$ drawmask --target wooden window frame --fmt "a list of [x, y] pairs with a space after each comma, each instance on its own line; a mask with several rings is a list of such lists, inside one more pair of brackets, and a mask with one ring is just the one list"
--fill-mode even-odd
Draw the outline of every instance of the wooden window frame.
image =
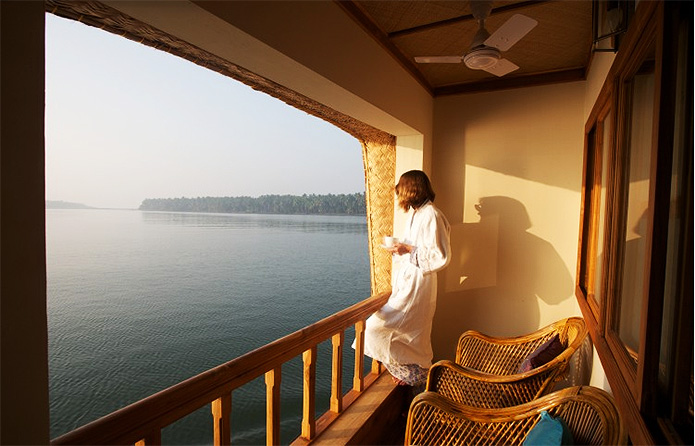
[[[587, 273], [594, 270], [595, 254], [598, 247], [598, 235], [600, 220], [599, 212], [605, 213], [605, 209], [593, 212], [600, 203], [601, 181], [604, 177], [609, 186], [615, 173], [610, 169], [614, 164], [612, 149], [614, 145], [613, 140], [615, 115], [611, 101], [612, 95], [612, 88], [604, 88], [588, 121], [585, 133], [584, 171], [583, 176], [585, 181], [581, 215], [584, 223], [584, 215], [589, 213], [587, 225], [583, 225], [582, 232], [580, 236], [580, 260], [589, 257], [589, 264], [578, 262], [577, 285], [577, 295], [583, 296], [595, 322], [603, 335], [603, 322], [605, 318], [605, 306], [595, 300], [595, 274]], [[608, 147], [604, 147], [606, 127], [605, 122], [609, 115], [611, 119], [609, 140], [611, 143]], [[608, 169], [604, 172], [602, 166], [604, 152], [609, 151], [607, 165]], [[610, 200], [610, 190], [606, 190], [606, 206]], [[605, 290], [601, 289], [601, 295], [605, 297]], [[589, 188], [585, 182], [591, 183]]]
[[[677, 52], [672, 50], [676, 38], [671, 28], [683, 6], [659, 1], [640, 3], [623, 43], [585, 125], [585, 145], [576, 293], [577, 299], [605, 373], [633, 443], [650, 444], [674, 442], [679, 436], [669, 436], [657, 407], [659, 362], [662, 333], [662, 325], [669, 229], [675, 112], [674, 107]], [[649, 209], [651, 221], [647, 228], [647, 242], [640, 315], [638, 356], [631, 355], [615, 329], [620, 300], [627, 205], [627, 188], [630, 145], [631, 100], [630, 82], [653, 50], [654, 60], [654, 88], [649, 183]], [[595, 283], [600, 213], [605, 215], [601, 283]], [[686, 309], [689, 301], [690, 319], [683, 323], [683, 311], [677, 323], [681, 332], [692, 334], [692, 302], [680, 295], [679, 305]], [[676, 355], [692, 355], [692, 344], [675, 341]], [[679, 261], [690, 265], [689, 273], [692, 280], [692, 242]], [[609, 138], [604, 138], [604, 122], [607, 116], [611, 117]], [[601, 180], [606, 184], [604, 206], [600, 207]], [[681, 273], [681, 294], [689, 294], [692, 301], [692, 288], [688, 291]], [[605, 150], [608, 150], [607, 169], [603, 171], [601, 164]], [[678, 380], [683, 381], [682, 372], [670, 371]], [[594, 298], [596, 288], [601, 290], [601, 302]], [[692, 196], [686, 212], [692, 214]], [[688, 231], [687, 225], [693, 223], [686, 221], [680, 231]], [[692, 6], [690, 6], [690, 28], [692, 34]], [[692, 98], [689, 103], [692, 119]], [[689, 146], [692, 153], [692, 133]], [[692, 188], [692, 172], [689, 179]]]
[[[657, 39], [656, 20], [651, 20], [643, 30], [641, 37], [634, 47], [630, 57], [620, 71], [616, 73], [614, 81], [615, 127], [615, 162], [613, 174], [610, 206], [606, 212], [614, 217], [611, 220], [608, 251], [612, 254], [608, 267], [606, 302], [603, 325], [604, 335], [622, 375], [632, 390], [633, 398], [639, 402], [642, 396], [639, 383], [643, 382], [644, 366], [651, 362], [640, 358], [650, 358], [649, 352], [645, 352], [646, 345], [647, 327], [654, 327], [648, 321], [657, 314], [649, 309], [653, 306], [653, 294], [648, 292], [649, 286], [643, 289], [643, 295], [639, 296], [642, 303], [640, 322], [640, 339], [638, 352], [631, 354], [616, 330], [619, 323], [618, 313], [620, 309], [619, 299], [623, 286], [624, 249], [629, 201], [628, 192], [629, 173], [631, 158], [631, 140], [633, 93], [633, 81], [652, 51]], [[654, 230], [659, 216], [656, 209], [655, 191], [659, 181], [663, 181], [656, 169], [659, 146], [656, 140], [656, 129], [654, 128], [651, 135], [650, 164], [649, 208], [652, 212], [651, 224], [647, 231], [648, 242], [651, 252], [647, 254], [647, 260], [643, 273], [645, 280], [651, 285], [655, 279], [651, 266], [656, 260], [654, 249], [660, 233]], [[653, 122], [659, 122], [658, 94], [654, 93]], [[656, 91], [661, 72], [660, 67], [656, 66], [654, 71]], [[659, 313], [658, 323], [660, 327], [661, 313]]]

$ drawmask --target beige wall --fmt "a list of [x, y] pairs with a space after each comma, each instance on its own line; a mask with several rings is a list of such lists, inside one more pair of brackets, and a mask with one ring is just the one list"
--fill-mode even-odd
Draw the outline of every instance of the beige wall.
[[587, 120], [597, 98], [605, 81], [607, 75], [615, 58], [615, 53], [609, 52], [598, 52], [593, 54], [589, 71], [585, 87], [584, 112], [584, 120]]
[[[455, 253], [451, 265], [439, 275], [439, 298], [433, 333], [435, 359], [452, 358], [457, 337], [468, 328], [500, 336], [527, 333], [561, 318], [580, 314], [574, 294], [583, 153], [584, 81], [564, 84], [494, 92], [443, 97], [435, 100], [433, 181], [438, 193], [437, 203], [452, 223], [452, 248]], [[482, 206], [480, 216], [475, 208], [476, 203]]]

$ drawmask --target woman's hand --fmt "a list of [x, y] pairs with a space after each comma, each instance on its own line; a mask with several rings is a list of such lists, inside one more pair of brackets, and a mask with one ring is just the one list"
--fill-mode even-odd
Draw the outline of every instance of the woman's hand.
[[395, 254], [401, 255], [408, 254], [412, 252], [414, 248], [414, 246], [408, 244], [402, 243], [396, 243], [388, 250], [391, 252]]

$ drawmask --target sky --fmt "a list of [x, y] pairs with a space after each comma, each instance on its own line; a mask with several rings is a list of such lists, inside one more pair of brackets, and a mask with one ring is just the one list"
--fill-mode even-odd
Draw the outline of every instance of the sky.
[[258, 196], [266, 194], [333, 194], [365, 192], [361, 147], [358, 140], [334, 126], [234, 80], [172, 55], [86, 25], [46, 14], [46, 199], [79, 203], [93, 207], [137, 209], [144, 199], [210, 196]]

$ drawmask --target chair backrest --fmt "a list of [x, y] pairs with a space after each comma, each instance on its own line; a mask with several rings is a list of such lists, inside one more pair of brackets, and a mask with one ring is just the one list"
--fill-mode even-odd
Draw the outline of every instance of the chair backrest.
[[410, 407], [406, 430], [405, 445], [521, 445], [528, 434], [540, 419], [543, 411], [563, 420], [572, 434], [575, 444], [600, 445], [623, 445], [628, 443], [623, 424], [611, 396], [603, 390], [593, 387], [579, 386], [560, 390], [528, 403], [512, 407], [492, 409], [470, 407], [452, 401], [439, 394], [431, 392], [423, 392], [415, 398]]
[[579, 317], [569, 317], [555, 322], [532, 333], [514, 337], [494, 337], [472, 330], [464, 332], [459, 339], [456, 352], [456, 363], [469, 368], [493, 375], [511, 375], [516, 374], [523, 360], [544, 343], [558, 333], [561, 343], [566, 346], [565, 351], [555, 361], [568, 360], [579, 347], [588, 334], [587, 328], [583, 319]]
[[[583, 318], [573, 317], [558, 321], [531, 334], [512, 338], [495, 338], [473, 331], [466, 332], [460, 338], [457, 354], [457, 363], [442, 360], [431, 367], [428, 375], [427, 390], [437, 392], [454, 401], [471, 406], [492, 408], [519, 405], [551, 392], [555, 384], [568, 371], [570, 359], [588, 334]], [[566, 347], [560, 354], [546, 364], [522, 373], [518, 371], [521, 362], [536, 349], [556, 334], [559, 335], [561, 341]]]
[[429, 371], [426, 390], [438, 393], [449, 399], [469, 406], [485, 408], [498, 408], [518, 405], [532, 400], [550, 391], [560, 370], [556, 368], [545, 368], [540, 372], [535, 370], [521, 375], [512, 375], [498, 376], [484, 374], [471, 369], [464, 368], [448, 361], [440, 361], [432, 366]]

